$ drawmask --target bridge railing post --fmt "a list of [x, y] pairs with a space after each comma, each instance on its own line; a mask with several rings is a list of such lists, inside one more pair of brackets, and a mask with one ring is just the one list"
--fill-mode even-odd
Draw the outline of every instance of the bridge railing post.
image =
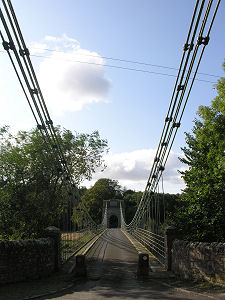
[[149, 254], [147, 253], [139, 253], [138, 267], [137, 274], [139, 276], [147, 276], [149, 273]]
[[61, 263], [61, 234], [60, 229], [53, 226], [48, 226], [44, 231], [45, 237], [52, 238], [54, 240], [55, 258], [55, 271], [58, 271], [60, 269]]
[[165, 266], [167, 271], [171, 271], [172, 269], [172, 246], [173, 242], [177, 237], [177, 231], [176, 227], [172, 226], [170, 226], [165, 229], [165, 257], [166, 261], [165, 262]]

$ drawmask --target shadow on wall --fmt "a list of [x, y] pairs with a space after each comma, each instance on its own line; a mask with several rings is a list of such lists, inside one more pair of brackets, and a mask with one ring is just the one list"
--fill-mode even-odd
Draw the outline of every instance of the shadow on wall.
[[201, 281], [202, 280], [206, 280], [210, 282], [216, 283], [220, 283], [224, 284], [225, 280], [224, 264], [225, 258], [225, 243], [205, 243], [189, 242], [185, 241], [175, 240], [173, 244], [172, 251], [172, 269], [176, 274], [185, 279]]

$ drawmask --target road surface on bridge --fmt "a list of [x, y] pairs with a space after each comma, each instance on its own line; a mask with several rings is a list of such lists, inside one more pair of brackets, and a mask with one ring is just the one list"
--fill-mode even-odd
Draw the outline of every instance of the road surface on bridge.
[[80, 283], [76, 283], [73, 287], [55, 295], [47, 296], [37, 299], [84, 300], [98, 300], [109, 299], [113, 300], [118, 299], [141, 299], [180, 299], [184, 300], [189, 299], [196, 299], [200, 300], [207, 299], [217, 299], [219, 298], [209, 297], [205, 295], [191, 293], [183, 290], [175, 288], [159, 279], [154, 279], [148, 278], [144, 279], [138, 278], [136, 274], [137, 270], [138, 255], [136, 250], [120, 229], [108, 229], [96, 243], [87, 255], [88, 275], [88, 279]]

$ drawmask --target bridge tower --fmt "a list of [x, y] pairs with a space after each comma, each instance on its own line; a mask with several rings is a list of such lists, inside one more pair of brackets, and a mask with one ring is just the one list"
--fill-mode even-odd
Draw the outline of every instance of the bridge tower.
[[124, 212], [123, 201], [119, 200], [104, 200], [103, 203], [103, 213], [104, 213], [106, 205], [107, 205], [107, 228], [120, 228], [121, 226], [121, 218], [120, 207], [120, 203], [122, 204], [123, 210], [123, 214]]

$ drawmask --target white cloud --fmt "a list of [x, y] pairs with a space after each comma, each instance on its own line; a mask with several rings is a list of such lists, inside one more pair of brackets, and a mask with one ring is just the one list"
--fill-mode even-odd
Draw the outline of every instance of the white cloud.
[[[19, 130], [28, 130], [35, 126], [35, 123], [32, 115], [31, 114], [22, 90], [19, 84], [18, 80], [14, 74], [8, 61], [1, 57], [0, 62], [1, 67], [0, 70], [0, 87], [1, 91], [0, 102], [0, 127], [6, 125], [10, 125], [11, 132], [15, 133]], [[4, 70], [8, 70], [5, 72], [4, 74]]]
[[104, 60], [98, 53], [85, 49], [81, 49], [77, 40], [64, 34], [62, 37], [46, 36], [43, 43], [31, 43], [31, 53], [44, 53], [45, 49], [50, 48], [56, 50], [46, 52], [44, 57], [39, 66], [38, 79], [45, 99], [48, 106], [54, 115], [60, 115], [67, 111], [75, 111], [80, 110], [93, 103], [104, 102], [109, 102], [108, 94], [111, 86], [111, 81], [105, 77], [104, 70]]
[[64, 33], [62, 36], [63, 37], [57, 37], [51, 36], [49, 35], [45, 36], [44, 40], [46, 41], [53, 42], [61, 43], [62, 42], [64, 43], [69, 42], [69, 45], [73, 48], [75, 43], [76, 48], [79, 44], [79, 43], [76, 39], [69, 37]]
[[[84, 186], [85, 185], [89, 186], [94, 184], [96, 180], [103, 177], [118, 180], [121, 186], [124, 186], [129, 189], [140, 190], [144, 191], [152, 164], [155, 156], [156, 150], [152, 149], [143, 149], [141, 150], [137, 150], [130, 152], [119, 153], [115, 154], [111, 153], [105, 156], [105, 159], [107, 167], [104, 172], [98, 172], [94, 174], [92, 181], [88, 182], [84, 182]], [[175, 193], [180, 192], [180, 190], [184, 188], [184, 183], [179, 174], [176, 170], [183, 170], [184, 168], [182, 164], [178, 159], [183, 154], [171, 152], [163, 175], [164, 188], [165, 192]]]
[[[4, 88], [6, 84], [6, 81], [4, 77], [4, 73], [2, 68], [0, 68], [0, 88]], [[2, 98], [1, 96], [0, 100], [1, 102], [1, 98]]]
[[44, 39], [47, 41], [54, 41], [54, 42], [59, 40], [59, 38], [55, 38], [57, 37], [47, 35], [47, 37], [46, 35]]
[[46, 52], [47, 44], [45, 43], [31, 42], [31, 44], [30, 42], [28, 46], [29, 50], [29, 51], [31, 55], [42, 54]]
[[[35, 122], [23, 97], [14, 96], [14, 97], [6, 95], [5, 95], [1, 97], [0, 98], [0, 104], [1, 108], [0, 113], [0, 127], [5, 126], [3, 125], [8, 125], [10, 126], [10, 130], [12, 133], [16, 133], [20, 130], [29, 130], [32, 128], [30, 127], [35, 127]], [[21, 109], [24, 105], [25, 109], [20, 114]]]

